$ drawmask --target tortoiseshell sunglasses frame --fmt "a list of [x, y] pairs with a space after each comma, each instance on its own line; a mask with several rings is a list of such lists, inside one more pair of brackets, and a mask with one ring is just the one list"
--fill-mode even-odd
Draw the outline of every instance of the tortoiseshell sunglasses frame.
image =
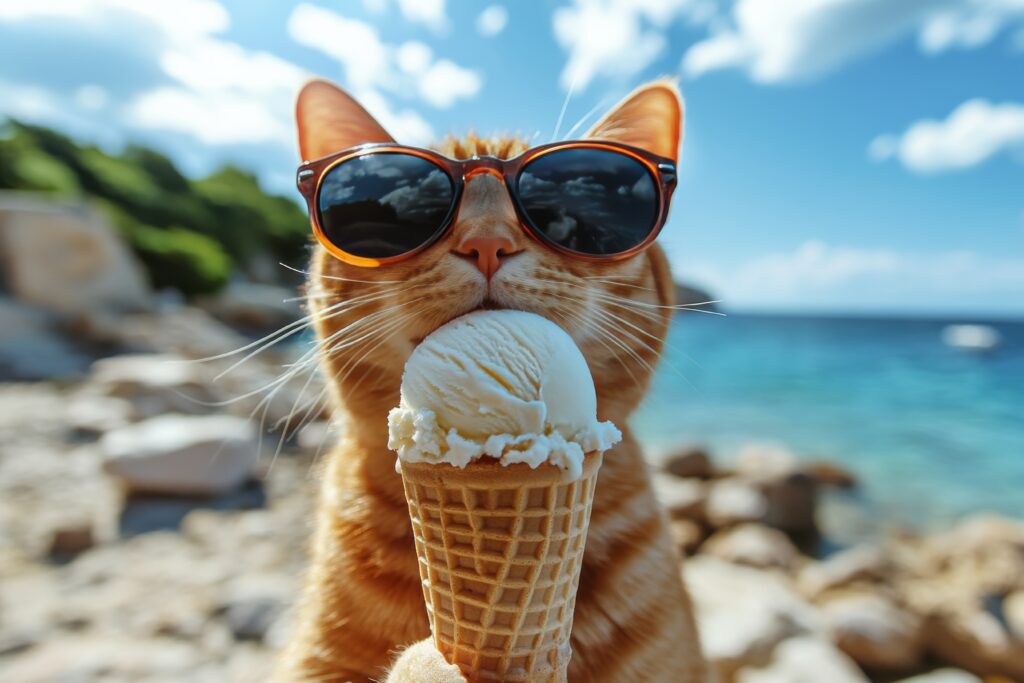
[[[667, 220], [669, 206], [677, 181], [675, 161], [623, 143], [598, 140], [580, 140], [551, 143], [532, 148], [511, 159], [505, 160], [490, 156], [474, 157], [463, 160], [454, 160], [431, 150], [392, 143], [371, 143], [352, 147], [312, 161], [303, 161], [297, 172], [297, 185], [307, 204], [313, 231], [319, 243], [333, 255], [345, 263], [362, 267], [379, 267], [403, 261], [427, 249], [446, 235], [454, 223], [465, 185], [475, 175], [488, 174], [502, 180], [511, 199], [521, 226], [531, 238], [547, 247], [576, 259], [597, 262], [620, 261], [640, 253], [654, 242]], [[543, 156], [566, 149], [598, 149], [619, 153], [639, 161], [650, 173], [657, 189], [657, 217], [647, 237], [640, 243], [625, 251], [604, 255], [586, 254], [564, 247], [547, 238], [530, 220], [522, 204], [517, 188], [520, 172], [531, 162]], [[359, 256], [346, 252], [328, 239], [321, 226], [319, 206], [319, 196], [323, 180], [333, 168], [354, 158], [377, 153], [401, 153], [425, 159], [441, 169], [451, 179], [454, 189], [451, 205], [443, 222], [424, 243], [409, 251], [394, 256], [378, 258]]]

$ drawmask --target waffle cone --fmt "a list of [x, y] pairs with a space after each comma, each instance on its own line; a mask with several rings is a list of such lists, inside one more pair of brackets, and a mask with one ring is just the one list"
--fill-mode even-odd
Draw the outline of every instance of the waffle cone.
[[584, 548], [601, 454], [591, 453], [585, 456], [582, 477], [569, 482], [561, 469], [547, 463], [533, 470], [524, 464], [505, 466], [487, 457], [460, 469], [447, 464], [401, 463], [428, 615], [435, 645], [450, 663], [458, 665], [470, 683], [481, 681], [564, 683], [571, 654], [570, 635]]

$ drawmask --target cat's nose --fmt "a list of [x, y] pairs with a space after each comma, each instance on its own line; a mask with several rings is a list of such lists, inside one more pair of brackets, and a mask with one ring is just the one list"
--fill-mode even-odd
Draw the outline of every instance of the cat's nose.
[[455, 253], [475, 260], [477, 267], [489, 281], [500, 267], [503, 259], [519, 251], [511, 239], [503, 236], [470, 236], [465, 239], [454, 249]]

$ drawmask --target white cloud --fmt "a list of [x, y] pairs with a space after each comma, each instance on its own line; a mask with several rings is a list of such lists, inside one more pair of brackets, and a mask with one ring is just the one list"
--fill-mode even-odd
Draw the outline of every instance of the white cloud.
[[895, 157], [905, 166], [914, 171], [924, 173], [968, 168], [981, 163], [1004, 151], [1024, 148], [1024, 104], [1011, 103], [993, 104], [981, 99], [972, 99], [960, 105], [944, 120], [924, 120], [913, 123], [901, 136], [881, 135], [871, 142], [868, 152], [872, 160], [881, 161]]
[[[97, 31], [116, 42], [118, 32], [146, 28], [157, 67], [171, 82], [137, 93], [116, 104], [116, 111], [110, 112], [129, 127], [183, 133], [209, 145], [261, 142], [289, 147], [294, 139], [290, 100], [306, 75], [302, 69], [270, 53], [252, 51], [217, 36], [231, 24], [227, 11], [215, 0], [153, 0], [142, 3], [131, 0], [40, 0], [29, 4], [0, 0], [0, 21], [13, 22], [55, 18]], [[69, 101], [82, 112], [105, 110], [112, 101], [108, 92], [94, 83], [79, 86]]]
[[667, 44], [665, 29], [680, 16], [696, 20], [707, 17], [709, 4], [705, 0], [574, 0], [570, 6], [557, 8], [553, 15], [553, 29], [558, 44], [570, 54], [559, 80], [564, 88], [571, 88], [573, 83], [582, 90], [597, 76], [626, 77], [635, 75], [650, 65], [664, 50]]
[[504, 6], [498, 5], [492, 5], [485, 8], [478, 16], [476, 22], [476, 28], [479, 34], [486, 37], [494, 37], [501, 33], [507, 25], [509, 15], [507, 10]]
[[448, 20], [445, 13], [445, 0], [398, 0], [399, 9], [407, 21], [424, 24], [436, 32], [444, 32], [448, 26]]
[[827, 307], [893, 309], [962, 307], [981, 300], [992, 302], [995, 308], [1019, 308], [1024, 292], [1024, 258], [988, 258], [971, 251], [950, 251], [927, 254], [884, 249], [832, 245], [811, 239], [792, 251], [771, 253], [756, 257], [727, 270], [717, 265], [680, 263], [679, 271], [692, 280], [706, 285], [728, 307]]
[[922, 27], [919, 36], [919, 43], [924, 52], [935, 53], [954, 48], [973, 49], [989, 43], [1005, 28], [1024, 21], [1024, 3], [1019, 0], [963, 0], [959, 2], [949, 3], [949, 7], [929, 17]]
[[738, 0], [733, 7], [731, 24], [692, 46], [683, 56], [682, 70], [692, 78], [718, 69], [737, 68], [746, 71], [753, 80], [763, 83], [783, 83], [813, 78], [864, 56], [901, 37], [916, 33], [922, 50], [933, 53], [953, 48], [974, 48], [988, 43], [1004, 29], [1024, 20], [1024, 4], [1019, 0]]
[[20, 21], [42, 17], [58, 17], [99, 26], [103, 25], [111, 14], [126, 13], [142, 17], [157, 25], [166, 33], [179, 36], [190, 35], [200, 36], [225, 30], [231, 21], [227, 12], [216, 0], [149, 0], [143, 3], [132, 0], [35, 0], [28, 2], [21, 0], [0, 0], [0, 21]]
[[[287, 29], [289, 34], [296, 42], [320, 51], [337, 60], [343, 68], [347, 85], [356, 93], [385, 91], [400, 96], [415, 95], [435, 108], [452, 107], [458, 100], [472, 98], [482, 89], [483, 80], [480, 74], [446, 59], [436, 59], [431, 48], [420, 41], [408, 41], [398, 46], [385, 43], [374, 26], [361, 21], [344, 17], [334, 12], [308, 4], [302, 4], [295, 9], [289, 19]], [[420, 132], [430, 127], [422, 120], [413, 126]], [[407, 109], [403, 121], [411, 122], [415, 112]]]

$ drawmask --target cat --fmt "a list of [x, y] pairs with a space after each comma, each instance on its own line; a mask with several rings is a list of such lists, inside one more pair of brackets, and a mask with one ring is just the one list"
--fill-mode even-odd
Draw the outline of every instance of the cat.
[[[607, 453], [600, 472], [579, 587], [572, 638], [571, 683], [636, 682], [688, 683], [706, 680], [691, 603], [682, 583], [677, 552], [670, 539], [666, 518], [655, 500], [639, 446], [626, 421], [646, 393], [672, 314], [673, 286], [667, 259], [657, 244], [624, 261], [595, 263], [573, 259], [538, 244], [522, 231], [505, 186], [494, 176], [483, 174], [468, 180], [454, 227], [442, 240], [407, 260], [375, 269], [348, 265], [316, 246], [308, 284], [308, 303], [322, 347], [322, 368], [329, 382], [335, 418], [341, 425], [341, 440], [325, 458], [310, 569], [291, 640], [281, 659], [278, 681], [435, 683], [464, 680], [431, 645], [407, 507], [394, 453], [387, 449], [387, 412], [398, 403], [403, 364], [418, 341], [453, 317], [485, 306], [526, 310], [547, 317], [565, 329], [582, 349], [596, 383], [599, 419], [612, 421], [623, 430], [623, 442]], [[295, 107], [302, 158], [313, 160], [358, 144], [393, 140], [352, 96], [327, 81], [315, 80], [303, 87]], [[657, 81], [638, 88], [595, 124], [586, 137], [622, 142], [676, 160], [682, 131], [682, 99], [672, 81]], [[514, 137], [487, 138], [471, 135], [461, 139], [449, 137], [434, 149], [454, 159], [488, 155], [509, 159], [529, 148], [526, 140]], [[501, 241], [499, 268], [488, 281], [466, 243], [483, 238]]]

